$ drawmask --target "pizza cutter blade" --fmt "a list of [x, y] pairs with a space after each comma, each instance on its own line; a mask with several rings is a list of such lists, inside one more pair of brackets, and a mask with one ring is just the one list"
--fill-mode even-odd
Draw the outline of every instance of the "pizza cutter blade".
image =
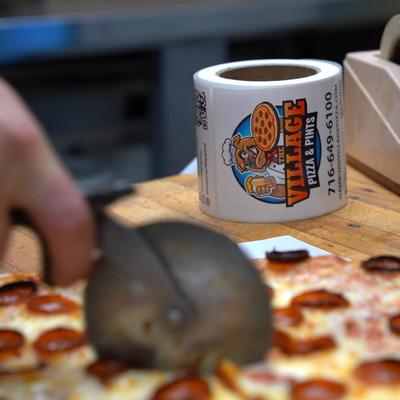
[[[88, 337], [100, 357], [123, 360], [139, 367], [169, 369], [190, 369], [213, 370], [220, 359], [227, 358], [239, 363], [248, 363], [262, 359], [271, 343], [272, 333], [271, 311], [266, 288], [255, 269], [234, 243], [222, 235], [199, 226], [175, 222], [154, 224], [133, 229], [120, 224], [105, 213], [105, 206], [119, 197], [133, 192], [133, 188], [124, 181], [106, 180], [80, 185], [81, 192], [89, 202], [96, 217], [98, 232], [98, 244], [102, 255], [88, 282], [85, 294], [85, 314]], [[44, 281], [52, 284], [51, 265], [46, 243], [26, 213], [20, 210], [12, 210], [11, 217], [13, 223], [25, 225], [37, 231], [42, 246]]]
[[179, 222], [157, 223], [135, 229], [127, 228], [108, 218], [102, 224], [99, 243], [104, 254], [89, 280], [85, 295], [85, 312], [88, 337], [100, 357], [122, 360], [143, 368], [213, 370], [220, 359], [227, 358], [240, 364], [255, 362], [263, 358], [272, 341], [272, 321], [269, 300], [265, 286], [255, 269], [234, 243], [222, 235], [198, 226]]

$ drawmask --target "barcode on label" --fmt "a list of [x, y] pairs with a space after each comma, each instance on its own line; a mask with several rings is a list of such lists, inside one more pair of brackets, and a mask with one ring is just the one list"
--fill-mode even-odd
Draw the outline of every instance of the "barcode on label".
[[201, 127], [205, 130], [208, 130], [207, 113], [207, 105], [206, 96], [204, 91], [199, 91], [197, 88], [195, 91], [195, 96], [196, 118], [196, 126]]

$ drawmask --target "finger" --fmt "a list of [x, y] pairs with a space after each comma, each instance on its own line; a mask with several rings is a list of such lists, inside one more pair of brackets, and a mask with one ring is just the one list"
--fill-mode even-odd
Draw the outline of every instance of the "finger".
[[31, 217], [36, 227], [43, 236], [47, 244], [52, 269], [51, 274], [55, 283], [65, 285], [87, 275], [91, 266], [91, 258], [94, 245], [94, 231], [92, 217], [87, 205], [78, 192], [68, 174], [64, 169], [46, 139], [42, 128], [38, 122], [27, 109], [20, 97], [7, 84], [0, 80], [0, 124], [2, 131], [0, 138], [0, 157], [6, 168], [1, 168], [0, 174], [5, 170], [1, 181], [5, 183], [2, 188], [8, 205], [24, 209]]
[[43, 236], [49, 252], [51, 276], [54, 283], [60, 285], [68, 285], [79, 279], [86, 277], [89, 273], [92, 265], [92, 257], [94, 246], [94, 233], [92, 217], [88, 207], [66, 175], [62, 174], [58, 178], [49, 181], [40, 197], [36, 197], [36, 201], [27, 206], [27, 210], [31, 217], [36, 227]]

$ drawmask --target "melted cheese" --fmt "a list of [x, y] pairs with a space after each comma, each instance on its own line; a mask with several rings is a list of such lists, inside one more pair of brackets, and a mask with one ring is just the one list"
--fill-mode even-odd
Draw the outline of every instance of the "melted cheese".
[[[362, 362], [388, 357], [400, 357], [400, 337], [392, 333], [388, 326], [388, 317], [400, 312], [400, 275], [371, 274], [364, 271], [358, 266], [333, 256], [315, 258], [298, 264], [287, 270], [279, 272], [269, 268], [266, 260], [259, 260], [256, 264], [274, 293], [272, 301], [274, 307], [285, 307], [289, 305], [293, 297], [308, 290], [323, 289], [342, 294], [350, 303], [350, 307], [328, 310], [302, 309], [304, 320], [298, 327], [276, 327], [295, 338], [304, 339], [330, 334], [337, 344], [336, 348], [310, 354], [285, 356], [276, 348], [272, 349], [265, 362], [238, 370], [236, 380], [239, 390], [231, 390], [218, 377], [206, 377], [213, 392], [211, 400], [249, 400], [254, 397], [267, 400], [289, 400], [291, 384], [296, 381], [320, 378], [334, 380], [347, 385], [346, 400], [392, 400], [400, 397], [400, 385], [370, 386], [354, 379], [353, 370]], [[50, 366], [40, 371], [0, 377], [0, 396], [7, 399], [58, 400], [118, 400], [123, 399], [150, 400], [159, 386], [174, 379], [172, 374], [156, 371], [127, 371], [118, 375], [105, 386], [96, 378], [86, 373], [85, 367], [96, 358], [89, 345], [48, 359]], [[63, 315], [43, 316], [30, 313], [24, 305], [0, 308], [0, 326], [16, 330], [24, 334], [27, 342], [19, 358], [7, 360], [9, 368], [37, 362], [35, 353], [30, 346], [43, 331], [60, 326], [83, 330], [82, 311]], [[41, 286], [40, 293], [44, 294], [53, 291], [81, 302], [83, 286], [79, 285], [69, 289], [53, 289]], [[10, 276], [0, 278], [0, 282], [13, 281]]]

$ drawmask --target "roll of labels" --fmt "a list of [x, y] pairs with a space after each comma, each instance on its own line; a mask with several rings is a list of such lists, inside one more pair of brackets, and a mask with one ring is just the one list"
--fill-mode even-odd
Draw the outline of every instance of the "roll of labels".
[[273, 222], [303, 219], [321, 215], [338, 209], [346, 203], [346, 160], [343, 129], [342, 92], [342, 77], [341, 66], [333, 62], [314, 60], [257, 60], [224, 64], [205, 68], [194, 75], [196, 109], [196, 125], [200, 208], [209, 215], [228, 220], [247, 222]]

